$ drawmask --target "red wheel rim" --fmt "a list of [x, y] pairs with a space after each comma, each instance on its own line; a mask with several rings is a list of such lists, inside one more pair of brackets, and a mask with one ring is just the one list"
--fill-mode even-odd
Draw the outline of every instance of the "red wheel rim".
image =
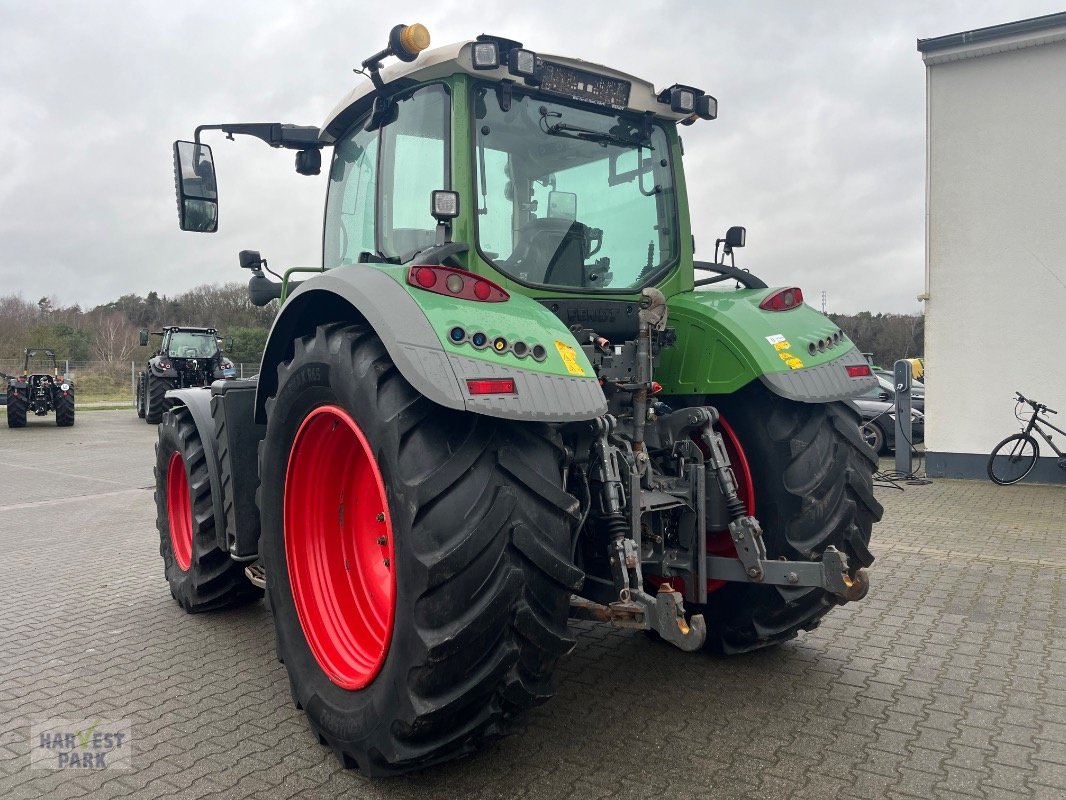
[[721, 430], [726, 448], [737, 484], [738, 496], [744, 501], [749, 515], [755, 516], [755, 499], [754, 484], [748, 460], [735, 431], [724, 417], [720, 417], [718, 424]]
[[192, 550], [192, 519], [190, 493], [184, 462], [180, 453], [175, 451], [170, 456], [167, 471], [167, 501], [168, 523], [172, 551], [180, 569], [187, 572], [190, 567]]
[[[724, 417], [720, 417], [717, 424], [722, 435], [737, 486], [738, 496], [744, 503], [749, 515], [755, 515], [755, 498], [754, 485], [748, 460], [735, 431]], [[708, 531], [707, 542], [707, 552], [712, 555], [736, 557], [736, 549], [729, 532], [725, 531]], [[713, 592], [726, 585], [726, 581], [710, 579], [707, 582], [707, 592]]]
[[391, 640], [395, 611], [395, 573], [393, 535], [383, 479], [368, 442], [358, 425], [343, 409], [332, 405], [315, 408], [301, 423], [290, 452], [284, 492], [284, 540], [289, 579], [299, 621], [314, 658], [333, 683], [348, 690], [362, 689], [374, 680], [383, 665]]

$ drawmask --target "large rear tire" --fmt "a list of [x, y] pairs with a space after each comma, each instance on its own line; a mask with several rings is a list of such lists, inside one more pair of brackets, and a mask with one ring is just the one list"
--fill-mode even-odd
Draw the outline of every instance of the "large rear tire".
[[259, 492], [268, 598], [274, 615], [278, 655], [287, 667], [294, 699], [323, 743], [331, 747], [343, 764], [373, 776], [399, 774], [474, 752], [482, 742], [510, 733], [523, 711], [551, 696], [553, 666], [574, 645], [567, 635], [569, 597], [584, 577], [567, 559], [578, 502], [562, 488], [563, 449], [550, 427], [522, 424], [440, 408], [419, 394], [399, 374], [374, 332], [365, 325], [333, 324], [295, 342], [293, 360], [278, 366], [278, 394], [267, 403], [268, 425], [260, 456], [262, 482]]
[[[846, 403], [807, 404], [783, 399], [756, 382], [733, 395], [706, 398], [729, 423], [747, 462], [754, 498], [754, 515], [760, 520], [768, 558], [816, 560], [830, 544], [847, 554], [852, 571], [871, 565], [874, 557], [868, 548], [873, 523], [881, 518], [883, 510], [873, 493], [872, 476], [878, 460], [860, 435], [860, 416]], [[801, 630], [810, 631], [840, 600], [819, 588], [792, 588], [730, 582], [708, 596], [707, 606], [693, 608], [703, 613], [708, 627], [707, 648], [720, 653], [739, 653], [787, 641]]]
[[6, 407], [8, 428], [21, 428], [26, 426], [27, 412], [27, 399], [20, 393], [14, 391], [8, 390], [7, 395], [7, 403]]
[[65, 392], [60, 392], [56, 402], [56, 424], [60, 427], [68, 427], [73, 426], [75, 419], [75, 399], [73, 386]]
[[183, 407], [164, 413], [158, 429], [155, 472], [156, 484], [157, 528], [160, 535], [160, 553], [164, 562], [164, 573], [169, 583], [172, 596], [189, 613], [203, 612], [246, 602], [261, 597], [262, 591], [249, 582], [244, 573], [242, 564], [235, 562], [217, 546], [214, 509], [204, 447], [190, 412]]
[[161, 420], [164, 413], [174, 404], [166, 398], [166, 392], [175, 387], [171, 381], [156, 376], [149, 371], [146, 379], [145, 404], [145, 413], [144, 417], [147, 424], [158, 424]]

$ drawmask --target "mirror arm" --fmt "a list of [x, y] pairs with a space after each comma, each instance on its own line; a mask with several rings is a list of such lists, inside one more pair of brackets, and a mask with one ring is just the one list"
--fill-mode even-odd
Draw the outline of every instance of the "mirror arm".
[[319, 139], [319, 128], [312, 126], [302, 126], [278, 123], [245, 123], [241, 124], [225, 124], [199, 125], [194, 132], [194, 142], [200, 144], [201, 131], [219, 130], [225, 133], [228, 139], [232, 139], [236, 135], [249, 135], [260, 139], [272, 147], [299, 150], [312, 148], [321, 149], [324, 145]]

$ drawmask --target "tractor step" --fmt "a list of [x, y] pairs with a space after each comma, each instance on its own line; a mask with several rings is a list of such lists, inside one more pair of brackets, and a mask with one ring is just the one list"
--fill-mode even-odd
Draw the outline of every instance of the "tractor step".
[[244, 568], [244, 572], [249, 581], [254, 585], [262, 589], [266, 589], [266, 573], [265, 568], [261, 561], [257, 561]]

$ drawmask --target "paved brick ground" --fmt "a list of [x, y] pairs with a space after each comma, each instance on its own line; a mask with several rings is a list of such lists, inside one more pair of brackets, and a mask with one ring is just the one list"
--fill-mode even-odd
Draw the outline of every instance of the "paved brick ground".
[[[261, 603], [236, 611], [189, 617], [171, 600], [162, 573], [150, 486], [154, 431], [128, 411], [83, 412], [72, 430], [42, 420], [19, 432], [0, 427], [0, 797], [6, 798], [158, 797], [565, 798], [838, 798], [1061, 798], [1066, 796], [1066, 620], [1062, 614], [1066, 548], [1066, 488], [942, 481], [926, 486], [879, 490], [887, 520], [875, 529], [874, 589], [866, 600], [837, 610], [813, 633], [774, 650], [730, 659], [687, 655], [639, 636], [582, 623], [577, 648], [558, 673], [558, 697], [532, 714], [527, 731], [464, 761], [415, 776], [376, 783], [343, 769], [318, 743], [290, 701], [285, 673], [273, 656], [272, 625]], [[29, 767], [29, 724], [48, 717], [130, 719], [134, 770], [80, 774], [36, 770]]]

